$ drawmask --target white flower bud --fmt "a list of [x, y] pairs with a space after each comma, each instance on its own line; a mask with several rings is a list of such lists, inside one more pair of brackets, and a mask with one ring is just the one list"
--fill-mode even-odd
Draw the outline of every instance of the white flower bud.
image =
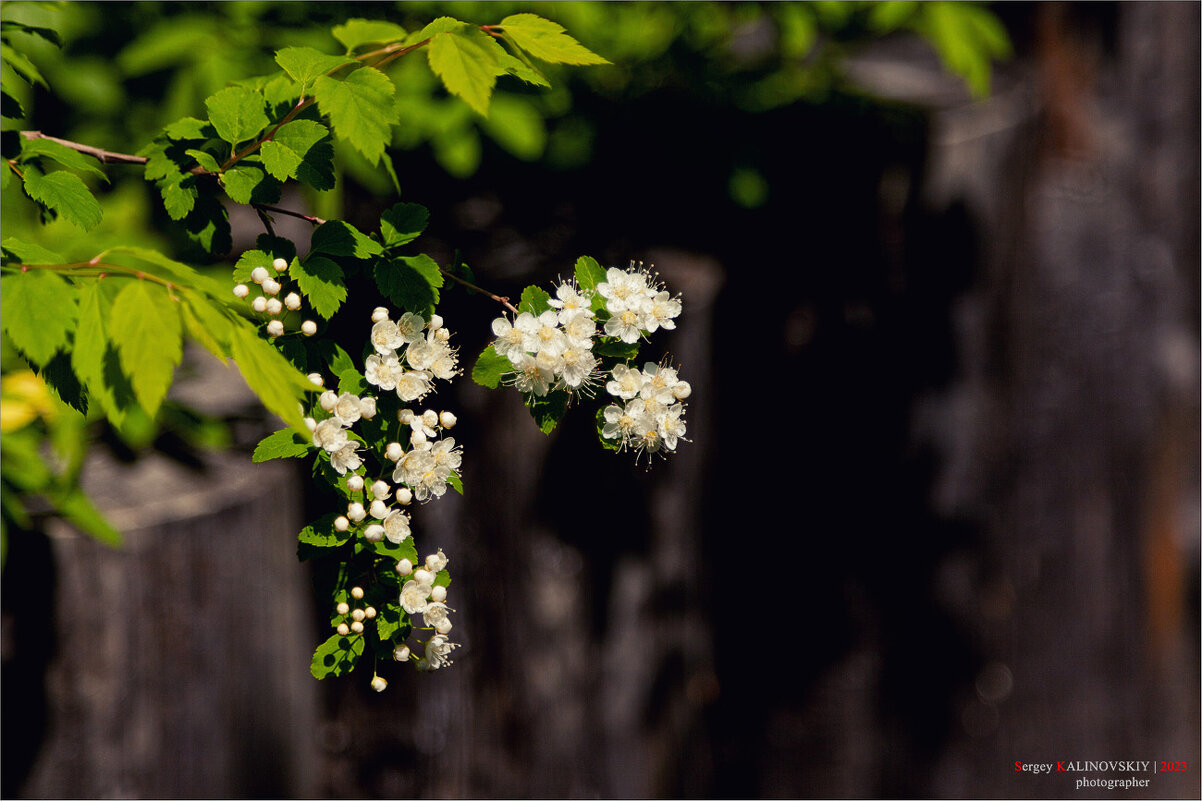
[[433, 588], [431, 596], [431, 599], [436, 602], [442, 602], [446, 600], [447, 594], [446, 586], [438, 585]]
[[332, 411], [337, 401], [338, 396], [337, 393], [332, 390], [327, 390], [319, 395], [319, 404], [323, 410], [328, 412]]
[[388, 497], [391, 493], [391, 488], [389, 484], [383, 481], [376, 481], [371, 488], [372, 495], [378, 500], [382, 501]]
[[250, 276], [252, 281], [257, 284], [261, 284], [266, 280], [268, 280], [270, 275], [267, 269], [263, 267], [255, 267], [252, 271]]
[[399, 645], [394, 651], [393, 657], [395, 661], [404, 662], [409, 660], [411, 652], [410, 648], [406, 645]]
[[356, 609], [351, 612], [351, 617], [353, 621], [360, 622], [365, 618], [365, 612], [361, 609]]
[[284, 305], [290, 310], [299, 310], [301, 306], [301, 297], [295, 292], [290, 292], [284, 299]]
[[278, 298], [273, 297], [267, 300], [265, 306], [267, 313], [274, 316], [279, 314], [283, 310], [283, 305]]
[[363, 632], [364, 628], [363, 622], [355, 621], [350, 624], [350, 630], [354, 633], [358, 634]]
[[422, 421], [427, 428], [432, 428], [438, 425], [440, 419], [438, 414], [432, 410], [425, 410], [422, 415]]
[[362, 599], [365, 595], [363, 588], [359, 586], [356, 586], [351, 589], [350, 593], [353, 598], [358, 599]]
[[324, 380], [319, 373], [312, 373], [308, 375], [309, 381], [315, 385], [319, 387], [324, 386]]
[[362, 397], [360, 400], [360, 414], [363, 419], [370, 420], [376, 415], [376, 399], [373, 397]]
[[315, 419], [311, 417], [304, 418], [304, 422], [311, 432], [316, 432], [317, 423]]
[[443, 327], [444, 321], [439, 314], [432, 315], [428, 324], [428, 330], [435, 331]]
[[428, 555], [425, 561], [425, 565], [427, 569], [434, 573], [438, 573], [446, 567], [449, 560], [440, 548], [437, 553]]
[[344, 532], [348, 530], [349, 526], [349, 519], [344, 516], [340, 516], [335, 519], [334, 524], [335, 529], [340, 532]]
[[347, 479], [347, 486], [349, 490], [358, 492], [364, 488], [364, 480], [361, 476], [353, 475]]
[[371, 606], [367, 606], [364, 610], [364, 614], [366, 618], [370, 620], [375, 618], [377, 614], [377, 610]]
[[386, 447], [385, 455], [391, 461], [396, 462], [404, 455], [403, 448], [398, 442], [390, 442]]
[[284, 327], [282, 322], [278, 320], [272, 320], [266, 325], [266, 330], [269, 336], [276, 337], [283, 335], [284, 331]]
[[423, 569], [416, 569], [413, 574], [414, 579], [418, 584], [431, 585], [434, 579], [434, 574], [427, 570]]
[[358, 522], [363, 520], [366, 515], [363, 505], [357, 502], [353, 502], [348, 505], [347, 516], [353, 521]]
[[409, 575], [413, 569], [413, 564], [409, 559], [405, 558], [397, 562], [396, 571], [399, 575]]
[[249, 288], [247, 285], [239, 283], [233, 289], [233, 294], [239, 298], [246, 298], [249, 294]]
[[375, 323], [381, 322], [389, 319], [389, 310], [385, 307], [376, 307], [373, 311], [371, 317], [372, 322]]
[[403, 505], [409, 505], [412, 501], [413, 495], [410, 489], [406, 487], [401, 487], [396, 492], [396, 500]]
[[374, 500], [371, 504], [369, 510], [372, 517], [382, 520], [388, 513], [388, 507], [382, 500]]
[[341, 615], [345, 615], [349, 613], [350, 609], [349, 605], [345, 602], [339, 602], [336, 607], [337, 614]]
[[373, 677], [371, 684], [372, 689], [378, 692], [382, 692], [387, 686], [387, 681], [378, 675]]
[[449, 618], [442, 618], [435, 624], [435, 628], [438, 633], [445, 635], [449, 633], [452, 627], [452, 624]]
[[673, 395], [679, 400], [687, 399], [691, 394], [691, 385], [686, 381], [681, 381], [672, 388]]
[[346, 636], [350, 633], [350, 629], [346, 622], [338, 624], [336, 631], [339, 635]]
[[252, 310], [258, 313], [262, 313], [266, 311], [267, 305], [267, 299], [261, 295], [252, 300]]
[[383, 540], [385, 532], [384, 526], [373, 524], [367, 527], [364, 532], [364, 537], [370, 542], [379, 542]]
[[289, 267], [289, 262], [282, 258], [276, 258], [272, 265], [277, 273], [282, 273], [287, 271]]
[[270, 295], [276, 295], [281, 291], [282, 285], [277, 281], [271, 278], [268, 278], [261, 283], [263, 293]]
[[452, 429], [457, 422], [457, 417], [449, 411], [444, 411], [439, 414], [439, 421], [442, 427], [446, 429]]
[[434, 333], [435, 339], [441, 342], [448, 342], [450, 338], [450, 331], [445, 328], [439, 328]]
[[427, 438], [424, 432], [420, 431], [412, 431], [410, 438], [411, 446], [418, 447], [427, 443]]
[[414, 416], [412, 410], [407, 408], [405, 408], [398, 411], [398, 419], [401, 424], [406, 425], [410, 424]]
[[301, 329], [302, 333], [306, 336], [312, 336], [316, 334], [317, 330], [317, 324], [311, 320], [306, 320], [302, 322]]

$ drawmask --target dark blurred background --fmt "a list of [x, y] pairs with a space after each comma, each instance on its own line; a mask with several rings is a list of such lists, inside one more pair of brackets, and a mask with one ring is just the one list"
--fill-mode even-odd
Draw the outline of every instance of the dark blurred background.
[[[644, 351], [669, 353], [691, 385], [688, 443], [651, 469], [600, 449], [588, 414], [570, 415], [549, 438], [539, 433], [514, 392], [487, 391], [463, 377], [439, 402], [459, 413], [466, 493], [425, 506], [414, 517], [419, 546], [450, 554], [459, 656], [453, 668], [425, 676], [397, 670], [386, 693], [371, 693], [365, 676], [316, 684], [306, 672], [322, 623], [290, 544], [305, 517], [326, 511], [288, 466], [248, 465], [248, 451], [204, 456], [189, 469], [157, 452], [128, 464], [98, 449], [90, 484], [130, 542], [112, 553], [57, 524], [11, 539], [4, 577], [3, 795], [29, 797], [1070, 797], [1079, 773], [1032, 777], [1014, 762], [1133, 760], [1189, 762], [1185, 774], [1156, 774], [1146, 790], [1092, 791], [1135, 797], [1199, 797], [1199, 5], [1195, 3], [1028, 3], [875, 9], [873, 4], [72, 4], [65, 57], [39, 61], [57, 95], [37, 96], [32, 127], [121, 151], [137, 150], [133, 132], [191, 113], [230, 77], [268, 71], [271, 50], [290, 43], [332, 48], [319, 26], [362, 15], [413, 24], [446, 13], [484, 24], [521, 9], [554, 19], [616, 66], [555, 72], [550, 95], [506, 87], [488, 124], [426, 91], [412, 69], [415, 122], [400, 128], [393, 158], [405, 199], [429, 206], [432, 227], [419, 244], [443, 264], [457, 251], [485, 287], [505, 295], [569, 272], [577, 256], [652, 263], [685, 304], [679, 327]], [[228, 380], [201, 362], [182, 371], [175, 398], [227, 418], [244, 449], [270, 428]], [[337, 198], [292, 200], [323, 215], [366, 221], [390, 203], [387, 179], [352, 164]], [[485, 345], [498, 307], [480, 296], [446, 291], [442, 310], [468, 363]], [[145, 206], [136, 180], [109, 193], [133, 217]], [[372, 302], [343, 316], [354, 341]], [[92, 240], [122, 234], [120, 213]]]

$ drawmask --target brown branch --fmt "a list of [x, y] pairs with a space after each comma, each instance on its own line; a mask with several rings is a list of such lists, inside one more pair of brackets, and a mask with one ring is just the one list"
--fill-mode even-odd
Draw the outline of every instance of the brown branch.
[[57, 143], [76, 151], [92, 156], [102, 163], [110, 163], [143, 165], [147, 163], [148, 158], [139, 156], [115, 152], [47, 135], [39, 131], [20, 131], [21, 136], [30, 140], [42, 139]]
[[316, 226], [324, 224], [327, 221], [319, 217], [308, 215], [295, 211], [267, 204], [253, 202], [249, 204], [257, 210], [268, 211], [301, 219], [311, 223]]

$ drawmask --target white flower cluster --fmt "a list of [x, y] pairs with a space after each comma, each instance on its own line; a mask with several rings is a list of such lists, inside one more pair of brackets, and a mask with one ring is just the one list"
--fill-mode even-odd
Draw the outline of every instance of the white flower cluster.
[[604, 330], [606, 335], [620, 338], [623, 342], [634, 343], [645, 333], [652, 333], [661, 328], [668, 330], [675, 329], [675, 318], [681, 313], [682, 305], [679, 297], [672, 297], [656, 279], [639, 264], [637, 269], [633, 261], [627, 271], [609, 267], [606, 273], [606, 280], [597, 284], [596, 292], [605, 299], [605, 306], [611, 317], [605, 323]]
[[[419, 400], [431, 391], [434, 379], [451, 380], [458, 374], [457, 348], [448, 344], [452, 333], [444, 327], [441, 316], [433, 315], [428, 323], [418, 314], [408, 312], [395, 322], [389, 319], [388, 310], [380, 306], [372, 314], [373, 325], [370, 340], [376, 352], [366, 359], [365, 376], [367, 381], [385, 391], [394, 391], [404, 403]], [[403, 357], [397, 352], [404, 348]]]
[[[437, 574], [445, 568], [449, 560], [440, 549], [437, 553], [428, 555], [422, 568], [414, 570], [412, 565], [406, 558], [397, 563], [397, 572], [403, 576], [413, 575], [402, 587], [400, 597], [401, 606], [410, 615], [422, 614], [425, 626], [437, 633], [426, 642], [423, 657], [416, 658], [416, 667], [421, 670], [436, 669], [452, 663], [448, 655], [459, 644], [451, 643], [445, 637], [453, 627], [449, 615], [453, 610], [446, 605], [447, 591], [444, 585], [435, 584]], [[394, 651], [394, 660], [407, 662], [412, 654], [407, 645], [400, 645]]]
[[[262, 291], [251, 300], [251, 308], [255, 313], [268, 315], [269, 319], [266, 326], [267, 333], [273, 338], [281, 336], [285, 333], [284, 323], [279, 317], [286, 309], [290, 311], [300, 311], [302, 304], [301, 296], [295, 291], [286, 293], [281, 301], [279, 296], [285, 288], [286, 276], [289, 266], [288, 260], [276, 257], [271, 266], [277, 275], [275, 277], [266, 266], [258, 266], [253, 269], [250, 276], [253, 283]], [[317, 323], [309, 318], [301, 323], [300, 330], [305, 336], [313, 336], [317, 331]], [[246, 299], [250, 297], [252, 290], [247, 284], [239, 283], [233, 289], [233, 294], [240, 299]]]
[[621, 364], [615, 366], [606, 385], [607, 393], [625, 403], [608, 405], [603, 411], [604, 423], [601, 436], [617, 441], [619, 450], [629, 448], [641, 453], [666, 455], [665, 451], [675, 451], [678, 441], [685, 439], [684, 400], [691, 395], [691, 385], [679, 378], [674, 368], [649, 362], [641, 370]]

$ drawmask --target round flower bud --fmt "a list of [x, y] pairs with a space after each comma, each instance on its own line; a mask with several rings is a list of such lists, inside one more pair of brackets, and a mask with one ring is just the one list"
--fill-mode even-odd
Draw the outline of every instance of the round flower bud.
[[364, 481], [362, 477], [357, 475], [351, 475], [347, 481], [347, 486], [350, 491], [359, 491], [363, 489], [364, 485]]
[[358, 599], [362, 599], [364, 596], [364, 592], [363, 588], [359, 586], [356, 586], [351, 589], [350, 593], [353, 598]]
[[439, 314], [432, 315], [428, 324], [429, 330], [435, 331], [443, 327], [444, 321]]
[[370, 620], [375, 618], [377, 614], [377, 610], [372, 606], [368, 606], [363, 610], [366, 618]]
[[434, 332], [435, 336], [435, 339], [441, 342], [448, 342], [450, 337], [450, 331], [445, 328], [439, 328]]
[[252, 304], [251, 305], [254, 312], [261, 313], [265, 312], [267, 307], [267, 299], [261, 295], [252, 300]]
[[337, 401], [338, 396], [337, 393], [332, 390], [327, 390], [319, 395], [319, 404], [323, 410], [328, 412], [332, 411]]
[[387, 681], [378, 675], [373, 677], [371, 683], [371, 687], [378, 692], [382, 692], [387, 686]]
[[396, 570], [399, 575], [409, 575], [413, 569], [413, 564], [409, 559], [405, 558], [398, 561], [396, 566]]
[[431, 599], [436, 602], [441, 602], [445, 601], [447, 594], [446, 586], [438, 585], [433, 588], [431, 596]]
[[411, 446], [418, 447], [427, 443], [427, 438], [424, 432], [420, 431], [412, 431], [410, 438]]
[[302, 302], [300, 296], [295, 292], [290, 292], [284, 299], [284, 305], [290, 310], [299, 310]]
[[402, 446], [397, 442], [390, 442], [386, 447], [385, 455], [390, 460], [394, 462], [398, 461], [404, 454]]
[[278, 294], [282, 290], [282, 285], [277, 281], [271, 278], [268, 278], [262, 282], [262, 289], [265, 294], [272, 295]]
[[276, 258], [272, 265], [277, 273], [282, 273], [287, 271], [289, 266], [289, 262], [282, 258]]
[[393, 657], [395, 661], [404, 662], [409, 660], [411, 651], [407, 645], [399, 645], [394, 651]]
[[375, 323], [381, 322], [389, 319], [389, 310], [385, 307], [376, 307], [373, 311], [371, 317], [372, 322]]
[[317, 323], [311, 320], [306, 320], [302, 322], [301, 329], [302, 333], [306, 336], [314, 336], [317, 332]]
[[363, 623], [359, 621], [355, 621], [350, 624], [350, 630], [357, 634], [362, 633], [364, 629]]
[[413, 496], [411, 490], [406, 487], [401, 487], [396, 492], [396, 500], [403, 505], [408, 505], [411, 503]]
[[350, 628], [345, 622], [338, 624], [337, 629], [336, 628], [338, 634], [344, 636], [348, 635], [350, 632]]
[[340, 516], [335, 519], [334, 524], [335, 529], [340, 532], [348, 531], [349, 526], [349, 521], [347, 517], [343, 516]]
[[382, 519], [388, 515], [388, 507], [382, 500], [373, 500], [369, 509], [371, 516], [377, 519]]
[[282, 322], [278, 320], [272, 320], [266, 325], [266, 330], [269, 336], [276, 337], [283, 335], [284, 331], [284, 327]]
[[261, 284], [271, 276], [265, 267], [257, 267], [252, 270], [250, 278], [255, 284]]
[[339, 602], [336, 607], [337, 614], [341, 615], [345, 615], [349, 613], [350, 609], [349, 605], [345, 602]]
[[433, 583], [434, 578], [434, 574], [427, 570], [423, 569], [418, 569], [413, 572], [414, 580], [421, 584], [429, 585]]
[[363, 419], [370, 420], [376, 415], [376, 399], [373, 397], [362, 397], [360, 400], [360, 414]]
[[438, 414], [432, 410], [425, 410], [422, 415], [422, 421], [428, 428], [432, 428], [438, 425], [440, 418]]
[[457, 417], [449, 411], [444, 411], [439, 414], [439, 421], [442, 427], [446, 429], [453, 428], [457, 421]]
[[283, 305], [278, 298], [273, 297], [267, 300], [265, 306], [267, 313], [274, 316], [279, 314], [283, 310]]
[[449, 618], [442, 618], [435, 624], [435, 628], [438, 633], [445, 635], [449, 633], [452, 627], [452, 624]]
[[385, 534], [385, 530], [383, 526], [376, 524], [372, 524], [367, 527], [364, 532], [364, 537], [370, 542], [379, 542], [383, 540]]
[[239, 298], [246, 298], [249, 294], [249, 288], [247, 285], [239, 283], [233, 289], [233, 294]]
[[410, 424], [414, 416], [412, 410], [407, 408], [405, 408], [398, 411], [398, 419], [400, 423], [406, 425]]
[[377, 499], [382, 501], [388, 497], [391, 493], [391, 488], [389, 484], [383, 481], [376, 481], [371, 488], [372, 495]]
[[363, 505], [357, 502], [351, 502], [348, 506], [348, 511], [347, 516], [353, 521], [358, 522], [364, 519], [366, 515]]
[[319, 387], [324, 386], [324, 380], [319, 373], [312, 373], [308, 375], [309, 381], [315, 385]]
[[311, 417], [305, 417], [304, 421], [306, 425], [311, 432], [316, 432], [317, 423], [315, 419]]
[[352, 620], [358, 622], [362, 621], [365, 617], [365, 612], [361, 609], [354, 609], [351, 613]]

